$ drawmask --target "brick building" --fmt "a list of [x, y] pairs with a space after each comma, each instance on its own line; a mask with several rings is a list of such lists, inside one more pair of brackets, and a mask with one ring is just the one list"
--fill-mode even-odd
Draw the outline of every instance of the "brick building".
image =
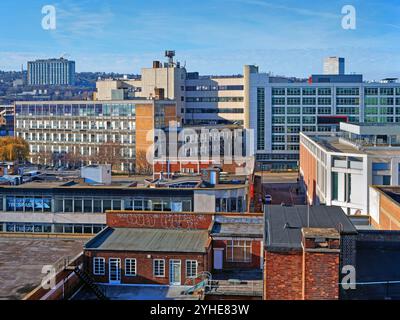
[[289, 207], [279, 206], [267, 206], [265, 214], [265, 239], [264, 268], [264, 300], [312, 300], [339, 299], [339, 279], [341, 259], [341, 245], [347, 237], [357, 234], [357, 231], [349, 219], [340, 208], [320, 206], [316, 207], [298, 206]]
[[233, 269], [250, 269], [259, 270], [263, 268], [263, 229], [264, 227], [262, 214], [247, 217], [239, 216], [216, 216], [211, 233], [213, 244], [213, 267], [215, 271]]
[[235, 270], [248, 269], [262, 270], [263, 249], [263, 220], [260, 215], [248, 216], [237, 214], [194, 213], [148, 212], [116, 211], [108, 211], [107, 216], [107, 227], [84, 246], [85, 268], [88, 273], [93, 276], [96, 282], [112, 284], [147, 284], [170, 285], [191, 285], [199, 280], [198, 276], [205, 272], [213, 273], [229, 269]]
[[84, 250], [86, 270], [93, 276], [96, 282], [114, 284], [145, 284], [176, 285], [193, 284], [197, 275], [205, 271], [211, 271], [211, 239], [209, 235], [209, 230], [212, 220], [212, 215], [206, 214], [151, 213], [125, 212], [110, 212], [107, 217], [107, 228], [86, 244]]
[[371, 220], [371, 224], [376, 228], [382, 230], [400, 230], [400, 187], [396, 186], [391, 187], [385, 186], [371, 186], [369, 189], [369, 204]]

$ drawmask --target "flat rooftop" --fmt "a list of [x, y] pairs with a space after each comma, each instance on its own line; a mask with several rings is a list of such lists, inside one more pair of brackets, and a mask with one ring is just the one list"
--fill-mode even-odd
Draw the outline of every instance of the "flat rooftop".
[[212, 236], [221, 237], [241, 237], [246, 238], [248, 237], [263, 238], [264, 231], [263, 218], [261, 217], [223, 217], [217, 216], [212, 229], [211, 234]]
[[390, 198], [395, 202], [396, 202], [399, 207], [400, 205], [400, 186], [374, 186], [375, 190], [376, 189], [385, 195]]
[[342, 143], [339, 137], [335, 136], [309, 136], [312, 140], [328, 151], [332, 152], [343, 153], [359, 154], [361, 155], [366, 153], [348, 144]]
[[387, 156], [400, 156], [400, 147], [392, 147], [388, 145], [384, 146], [380, 145], [375, 146], [370, 146], [358, 148], [351, 144], [352, 142], [347, 143], [345, 139], [337, 135], [317, 135], [307, 134], [307, 137], [316, 143], [328, 152], [348, 154], [359, 155], [364, 155]]
[[83, 179], [75, 179], [55, 181], [43, 180], [29, 182], [18, 185], [2, 185], [0, 188], [13, 189], [95, 189], [111, 189], [115, 190], [132, 189], [183, 189], [187, 190], [194, 189], [227, 189], [242, 188], [246, 185], [247, 177], [235, 175], [222, 175], [219, 184], [212, 186], [202, 184], [201, 176], [183, 176], [172, 179], [154, 180], [148, 177], [141, 176], [131, 177], [113, 177], [110, 185], [83, 182]]
[[43, 278], [42, 269], [44, 265], [51, 265], [63, 258], [74, 257], [83, 251], [83, 245], [87, 240], [83, 239], [51, 238], [34, 238], [4, 237], [0, 236], [0, 300], [19, 300], [39, 285]]
[[207, 230], [180, 230], [158, 229], [134, 228], [112, 228], [108, 227], [91, 240], [85, 245], [85, 249], [90, 250], [119, 251], [163, 252], [205, 253], [208, 245], [209, 237]]
[[302, 228], [333, 228], [340, 232], [340, 234], [357, 234], [357, 230], [349, 218], [340, 207], [314, 206], [299, 205], [291, 206], [267, 205], [265, 208], [265, 245], [268, 250], [274, 252], [296, 250], [301, 250]]
[[400, 126], [396, 123], [349, 123], [341, 122], [340, 125], [340, 130], [352, 133], [358, 135], [400, 135]]
[[[103, 285], [99, 284], [98, 286], [103, 289], [107, 297], [111, 300], [199, 300], [199, 296], [184, 294], [191, 286], [144, 286], [138, 285], [136, 286], [113, 285]], [[97, 298], [89, 288], [84, 287], [76, 293], [72, 300], [98, 300]]]

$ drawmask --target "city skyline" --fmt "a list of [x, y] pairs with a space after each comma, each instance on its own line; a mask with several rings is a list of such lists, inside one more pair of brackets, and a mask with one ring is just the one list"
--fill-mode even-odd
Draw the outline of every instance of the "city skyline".
[[[351, 5], [356, 9], [356, 30], [342, 29], [342, 8], [349, 3], [342, 1], [323, 3], [284, 1], [276, 2], [256, 0], [236, 0], [206, 1], [200, 4], [174, 0], [174, 6], [155, 0], [129, 5], [120, 1], [68, 1], [62, 0], [51, 4], [36, 0], [27, 2], [22, 7], [10, 2], [0, 3], [0, 12], [13, 12], [0, 21], [0, 26], [4, 29], [13, 24], [13, 31], [3, 35], [3, 41], [0, 45], [0, 70], [19, 70], [27, 61], [42, 58], [59, 57], [63, 55], [77, 62], [77, 72], [88, 71], [131, 73], [140, 73], [140, 67], [149, 66], [154, 57], [161, 59], [163, 49], [176, 49], [177, 59], [186, 64], [188, 71], [194, 70], [204, 74], [240, 74], [244, 64], [256, 64], [260, 66], [260, 71], [289, 76], [307, 77], [311, 74], [322, 73], [322, 61], [325, 56], [341, 56], [346, 58], [349, 73], [363, 73], [366, 80], [377, 80], [387, 77], [398, 77], [400, 67], [396, 54], [399, 49], [397, 34], [400, 27], [396, 20], [400, 7], [395, 1], [353, 1]], [[56, 8], [57, 26], [55, 30], [44, 30], [40, 24], [44, 16], [41, 11], [45, 5], [52, 5]]]

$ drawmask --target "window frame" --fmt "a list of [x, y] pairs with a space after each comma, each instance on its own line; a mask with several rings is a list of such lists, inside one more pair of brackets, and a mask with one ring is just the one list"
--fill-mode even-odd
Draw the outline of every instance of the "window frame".
[[[92, 269], [93, 275], [98, 276], [104, 276], [105, 274], [105, 258], [103, 257], [94, 257], [93, 260], [93, 271]], [[101, 263], [101, 265], [99, 267], [96, 263], [96, 261], [100, 261]], [[96, 272], [96, 271], [100, 271], [101, 272]]]
[[[137, 276], [137, 259], [135, 258], [125, 258], [124, 265], [125, 263], [125, 276], [129, 277], [133, 277]], [[134, 269], [133, 267], [134, 272], [131, 272], [132, 270], [132, 260], [134, 263]], [[128, 268], [128, 263], [129, 261], [130, 265], [129, 269]], [[130, 271], [129, 273], [128, 270]]]
[[[153, 276], [159, 278], [165, 278], [165, 259], [153, 259]], [[156, 272], [156, 262], [161, 262], [162, 260], [163, 267], [163, 271], [162, 275], [160, 274], [157, 275]], [[157, 267], [160, 268], [160, 266]]]
[[[232, 239], [227, 241], [226, 248], [226, 261], [229, 263], [251, 263], [252, 261], [252, 240]], [[244, 258], [243, 260], [239, 260], [235, 259], [234, 254], [234, 248], [243, 248], [244, 250], [243, 256]], [[237, 244], [238, 243], [242, 243], [241, 245]], [[249, 249], [247, 252], [247, 248]], [[236, 241], [237, 243], [235, 244]]]
[[[195, 278], [197, 277], [198, 271], [198, 261], [196, 260], [186, 260], [185, 263], [185, 274], [186, 278], [191, 278], [189, 279]], [[189, 275], [189, 269], [192, 272], [193, 265], [191, 264], [195, 263], [195, 269], [194, 275]], [[188, 268], [188, 266], [190, 263], [191, 265]]]

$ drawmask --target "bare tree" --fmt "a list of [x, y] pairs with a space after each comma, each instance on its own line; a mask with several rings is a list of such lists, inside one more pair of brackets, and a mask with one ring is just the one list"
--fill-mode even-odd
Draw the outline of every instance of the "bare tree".
[[152, 164], [148, 162], [146, 155], [146, 153], [144, 150], [140, 150], [136, 152], [136, 156], [135, 169], [136, 174], [147, 175], [149, 175], [153, 173], [153, 168]]
[[35, 162], [40, 165], [49, 165], [49, 166], [53, 165], [53, 159], [54, 161], [53, 153], [50, 151], [40, 151], [34, 155], [34, 162]]
[[64, 157], [63, 162], [70, 167], [75, 168], [80, 168], [82, 165], [84, 160], [80, 152], [69, 152], [64, 155]]
[[98, 153], [92, 156], [91, 160], [94, 162], [101, 164], [110, 164], [114, 170], [116, 168], [120, 169], [121, 164], [123, 161], [122, 153], [122, 149], [123, 149], [121, 144], [117, 142], [106, 142], [99, 146], [99, 148]]

